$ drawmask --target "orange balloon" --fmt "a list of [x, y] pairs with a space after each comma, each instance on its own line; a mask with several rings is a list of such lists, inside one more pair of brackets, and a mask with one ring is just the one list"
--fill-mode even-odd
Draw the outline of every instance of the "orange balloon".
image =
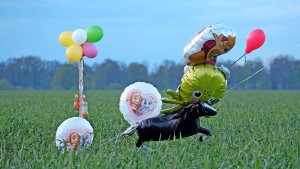
[[72, 32], [64, 31], [66, 32], [61, 33], [59, 37], [59, 41], [62, 45], [67, 47], [73, 44], [75, 44], [75, 43], [72, 39]]
[[66, 51], [66, 55], [67, 59], [71, 62], [75, 62], [80, 61], [83, 55], [83, 50], [81, 46], [82, 45], [74, 44], [70, 46], [69, 46]]

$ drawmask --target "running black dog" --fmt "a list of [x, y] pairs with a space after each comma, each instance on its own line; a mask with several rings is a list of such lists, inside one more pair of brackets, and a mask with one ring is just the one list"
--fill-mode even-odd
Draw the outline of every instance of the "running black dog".
[[[203, 133], [206, 137], [211, 136], [211, 132], [207, 129], [200, 126], [199, 117], [206, 117], [213, 116], [217, 114], [217, 110], [205, 103], [201, 102], [197, 102], [197, 103], [189, 105], [174, 114], [169, 114], [161, 116], [151, 118], [143, 120], [140, 124], [133, 128], [132, 127], [132, 132], [125, 132], [121, 134], [125, 137], [132, 135], [136, 131], [139, 136], [138, 141], [137, 139], [136, 146], [138, 147], [142, 146], [144, 141], [154, 141], [171, 140], [175, 138], [179, 139], [183, 137], [188, 137], [194, 135], [198, 133]], [[205, 137], [200, 136], [199, 141], [203, 142]]]

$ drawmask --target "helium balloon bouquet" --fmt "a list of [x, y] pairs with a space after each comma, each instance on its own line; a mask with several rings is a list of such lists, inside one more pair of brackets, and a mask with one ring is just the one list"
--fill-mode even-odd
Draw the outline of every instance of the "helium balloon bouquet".
[[78, 66], [79, 72], [79, 93], [75, 95], [74, 99], [73, 110], [79, 111], [79, 117], [73, 117], [66, 120], [58, 127], [56, 134], [56, 146], [62, 149], [63, 151], [68, 150], [68, 151], [73, 150], [77, 154], [83, 149], [90, 146], [92, 143], [94, 134], [93, 129], [89, 122], [84, 118], [88, 116], [88, 107], [87, 98], [84, 93], [83, 82], [83, 75], [84, 65], [83, 61], [85, 56], [90, 59], [92, 59], [96, 57], [98, 53], [98, 50], [94, 43], [100, 41], [103, 36], [103, 31], [101, 27], [97, 26], [92, 26], [85, 30], [79, 29], [72, 32], [65, 31], [59, 35], [59, 41], [62, 45], [67, 47], [66, 54], [67, 59], [71, 62], [79, 62]]
[[[204, 141], [207, 137], [212, 135], [209, 130], [200, 126], [199, 117], [209, 117], [217, 114], [217, 110], [212, 106], [221, 100], [227, 90], [227, 80], [229, 77], [230, 73], [229, 69], [222, 65], [220, 67], [216, 67], [217, 58], [221, 55], [227, 53], [234, 47], [236, 36], [234, 31], [230, 28], [224, 25], [219, 24], [209, 25], [202, 30], [188, 42], [184, 49], [184, 60], [186, 64], [181, 81], [176, 91], [170, 89], [166, 91], [170, 97], [163, 97], [161, 102], [176, 105], [160, 112], [165, 115], [151, 117], [147, 117], [141, 120], [133, 121], [137, 124], [131, 123], [131, 126], [121, 134], [125, 137], [130, 136], [136, 132], [139, 137], [136, 143], [136, 147], [141, 147], [146, 151], [150, 150], [142, 143], [146, 141], [157, 141], [174, 139], [179, 139], [183, 137], [188, 137], [200, 133], [204, 134], [204, 136], [200, 136], [199, 141]], [[256, 30], [249, 35], [247, 43], [246, 53], [248, 53], [262, 45], [264, 41], [264, 32]], [[125, 98], [121, 96], [121, 102]], [[123, 107], [120, 102], [120, 109]]]
[[200, 126], [199, 117], [207, 117], [216, 115], [217, 111], [211, 105], [219, 101], [223, 96], [227, 88], [226, 79], [229, 72], [225, 67], [219, 68], [215, 67], [217, 57], [231, 50], [235, 43], [235, 33], [230, 28], [219, 24], [214, 25], [209, 25], [202, 30], [188, 43], [184, 49], [184, 59], [188, 67], [182, 78], [177, 91], [169, 90], [166, 93], [172, 97], [170, 98], [162, 98], [162, 103], [169, 103], [178, 105], [169, 109], [165, 109], [159, 112], [166, 115], [147, 117], [139, 121], [134, 121], [138, 124], [131, 124], [131, 126], [121, 134], [125, 137], [131, 136], [135, 131], [139, 136], [135, 146], [141, 147], [145, 150], [150, 150], [142, 143], [146, 141], [157, 141], [174, 139], [179, 139], [183, 137], [188, 137], [200, 133], [204, 134], [205, 137], [201, 136], [198, 141], [203, 141], [207, 137], [211, 135], [211, 132], [207, 129]]
[[[186, 65], [182, 79], [180, 84], [176, 91], [171, 90], [167, 90], [167, 94], [172, 98], [161, 98], [164, 103], [176, 104], [176, 106], [170, 109], [163, 110], [162, 113], [166, 114], [175, 112], [192, 103], [196, 103], [199, 101], [212, 105], [220, 101], [225, 94], [227, 89], [227, 80], [230, 76], [230, 72], [228, 68], [222, 65], [220, 67], [216, 67], [217, 58], [221, 55], [227, 53], [234, 47], [236, 36], [234, 31], [230, 28], [224, 25], [219, 24], [209, 25], [203, 29], [193, 38], [187, 44], [184, 49], [184, 58]], [[244, 55], [262, 46], [265, 40], [265, 33], [260, 29], [256, 29], [251, 31], [247, 38], [247, 44]], [[233, 66], [231, 65], [227, 67]]]

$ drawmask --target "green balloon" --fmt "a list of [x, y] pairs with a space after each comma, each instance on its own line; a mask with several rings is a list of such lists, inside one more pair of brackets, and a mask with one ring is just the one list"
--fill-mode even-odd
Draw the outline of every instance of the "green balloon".
[[87, 40], [85, 41], [90, 42], [97, 42], [101, 40], [104, 34], [102, 28], [98, 26], [92, 26], [90, 27], [86, 30], [87, 34]]
[[167, 94], [172, 98], [165, 97], [161, 98], [163, 103], [168, 103], [176, 105], [172, 108], [162, 110], [161, 113], [166, 114], [173, 113], [192, 103], [198, 102], [199, 100], [208, 104], [212, 105], [216, 103], [221, 100], [221, 98], [225, 95], [227, 88], [227, 82], [223, 73], [217, 68], [212, 65], [208, 64], [201, 64], [195, 65], [192, 69], [185, 73], [182, 78], [180, 84], [177, 91], [170, 90], [172, 89], [167, 90]]

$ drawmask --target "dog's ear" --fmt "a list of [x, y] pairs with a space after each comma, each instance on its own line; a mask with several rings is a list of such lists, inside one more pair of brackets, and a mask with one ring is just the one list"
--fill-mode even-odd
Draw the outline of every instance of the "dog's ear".
[[204, 114], [202, 115], [207, 116], [213, 116], [217, 114], [217, 110], [213, 107], [208, 104], [204, 103], [202, 103], [202, 111]]

